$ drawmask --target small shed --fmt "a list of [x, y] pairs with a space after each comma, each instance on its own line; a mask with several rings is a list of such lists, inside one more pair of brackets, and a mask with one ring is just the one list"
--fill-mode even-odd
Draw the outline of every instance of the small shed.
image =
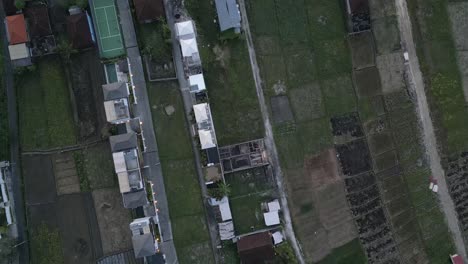
[[235, 237], [234, 230], [234, 225], [232, 221], [227, 221], [229, 222], [218, 223], [218, 225], [220, 237], [221, 240], [227, 240], [231, 239]]
[[282, 235], [281, 231], [277, 231], [272, 234], [273, 240], [275, 245], [279, 244], [283, 242], [284, 238], [283, 233]]
[[264, 213], [264, 218], [265, 224], [266, 226], [270, 226], [279, 225], [280, 224], [280, 220], [278, 211], [274, 211], [270, 212]]
[[268, 208], [268, 210], [269, 212], [278, 211], [280, 210], [280, 205], [278, 199], [276, 199], [272, 201], [267, 204]]
[[154, 21], [162, 17], [165, 17], [163, 0], [133, 0], [136, 16], [138, 20], [139, 23], [149, 23]]

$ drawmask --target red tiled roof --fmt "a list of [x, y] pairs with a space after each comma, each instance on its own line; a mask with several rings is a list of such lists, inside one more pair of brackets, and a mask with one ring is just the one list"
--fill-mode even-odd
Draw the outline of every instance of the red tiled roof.
[[464, 263], [462, 257], [456, 254], [457, 255], [452, 255], [451, 258], [452, 263], [455, 264], [462, 264]]
[[26, 30], [26, 26], [24, 16], [23, 14], [17, 14], [19, 15], [10, 16], [6, 17], [7, 27], [8, 32], [9, 36], [9, 44], [11, 45], [23, 43], [28, 42], [28, 36]]
[[35, 6], [27, 7], [25, 11], [25, 15], [28, 21], [28, 26], [29, 32], [31, 37], [41, 37], [51, 35], [52, 33], [49, 20], [48, 9], [46, 6], [42, 5], [43, 6]]
[[243, 264], [257, 264], [264, 263], [268, 261], [273, 259], [275, 255], [273, 247], [272, 238], [268, 232], [260, 233], [243, 237], [238, 240], [237, 244], [238, 252], [240, 257]]
[[165, 16], [163, 0], [133, 0], [137, 17], [138, 21], [142, 23], [146, 21], [152, 21]]
[[71, 15], [67, 17], [67, 32], [71, 43], [74, 48], [78, 49], [82, 49], [90, 47], [94, 45], [92, 38], [86, 14], [84, 13], [78, 13], [80, 14]]

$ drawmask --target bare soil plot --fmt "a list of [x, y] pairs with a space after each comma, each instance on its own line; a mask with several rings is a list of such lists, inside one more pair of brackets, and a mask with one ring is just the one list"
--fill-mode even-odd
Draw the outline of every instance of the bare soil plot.
[[320, 118], [325, 115], [325, 111], [320, 88], [319, 84], [315, 83], [311, 83], [311, 84], [303, 86], [303, 87], [290, 90], [289, 94], [297, 122], [311, 121], [313, 119]]
[[57, 194], [55, 186], [53, 167], [52, 161], [50, 155], [23, 155], [22, 163], [25, 184], [26, 202], [29, 205], [54, 202]]
[[75, 161], [71, 153], [63, 153], [61, 154], [57, 154], [52, 156], [53, 162], [53, 166], [54, 170], [55, 180], [57, 191], [57, 195], [69, 194], [74, 193], [80, 193], [80, 184], [75, 165]]
[[403, 57], [401, 52], [397, 52], [384, 55], [380, 55], [376, 57], [376, 63], [378, 70], [379, 70], [383, 93], [385, 94], [401, 90], [405, 88], [404, 77], [404, 66]]
[[386, 17], [377, 19], [372, 22], [372, 30], [374, 34], [376, 48], [377, 54], [386, 54], [394, 52], [401, 49], [400, 38], [400, 33], [398, 27], [398, 22], [396, 17]]
[[375, 65], [375, 53], [372, 34], [371, 31], [365, 31], [356, 34], [350, 35], [348, 37], [349, 44], [352, 56], [353, 68], [356, 69], [360, 69], [370, 67]]
[[452, 23], [451, 24], [453, 34], [452, 34], [455, 44], [456, 50], [461, 51], [468, 51], [468, 39], [466, 36], [466, 32], [468, 32], [468, 2], [459, 1], [457, 2], [449, 2], [447, 9], [449, 17]]
[[380, 0], [373, 0], [369, 1], [369, 3], [371, 20], [389, 16], [393, 16], [396, 15], [396, 10], [395, 3], [394, 1]]
[[95, 50], [91, 50], [74, 55], [70, 64], [70, 68], [72, 80], [72, 85], [76, 103], [76, 107], [79, 121], [79, 134], [80, 140], [100, 139], [101, 130], [106, 123], [102, 105], [103, 99], [102, 91], [100, 86], [105, 83], [105, 79], [102, 65], [99, 60]]
[[278, 124], [290, 121], [294, 121], [294, 117], [291, 109], [288, 96], [275, 96], [270, 98], [271, 102], [271, 108], [273, 119], [274, 124]]
[[411, 98], [406, 89], [405, 89], [403, 90], [402, 90], [383, 95], [385, 96], [384, 97], [385, 105], [387, 112], [391, 112], [399, 109], [406, 108], [412, 108], [415, 115], [415, 113], [414, 106]]
[[98, 221], [102, 244], [103, 252], [104, 255], [132, 248], [131, 237], [129, 226], [131, 219], [130, 212], [122, 206], [122, 198], [118, 189], [110, 188], [106, 189], [100, 189], [92, 192], [96, 214]]
[[28, 217], [28, 227], [33, 233], [40, 225], [44, 224], [51, 229], [58, 229], [57, 212], [57, 207], [56, 203], [46, 203], [42, 204], [32, 205], [27, 207]]
[[363, 69], [354, 71], [354, 79], [355, 85], [357, 92], [360, 97], [369, 97], [381, 94], [382, 90], [381, 89], [380, 76], [377, 67], [371, 67]]

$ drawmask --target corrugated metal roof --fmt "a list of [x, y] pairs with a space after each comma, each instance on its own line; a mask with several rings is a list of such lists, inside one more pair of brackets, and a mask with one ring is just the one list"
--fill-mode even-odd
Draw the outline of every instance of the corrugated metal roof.
[[237, 4], [235, 0], [215, 0], [219, 23], [220, 26], [220, 30], [223, 31], [233, 28], [240, 28], [241, 26], [241, 19], [239, 11]]

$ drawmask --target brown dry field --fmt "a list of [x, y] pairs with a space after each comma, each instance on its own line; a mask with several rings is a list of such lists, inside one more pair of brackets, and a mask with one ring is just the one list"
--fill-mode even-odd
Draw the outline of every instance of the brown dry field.
[[331, 250], [349, 242], [357, 237], [357, 232], [348, 206], [346, 200], [343, 180], [340, 176], [338, 169], [338, 163], [336, 157], [335, 149], [328, 149], [317, 155], [306, 158], [303, 168], [297, 169], [289, 169], [286, 171], [288, 183], [287, 184], [290, 197], [291, 211], [297, 234], [302, 242], [302, 248], [307, 261], [312, 262], [316, 262], [322, 259], [331, 252]]
[[74, 193], [80, 193], [80, 186], [75, 164], [75, 161], [71, 152], [66, 153], [53, 155], [52, 159], [53, 161], [53, 165], [55, 177], [55, 181], [57, 190], [57, 195], [69, 194]]

